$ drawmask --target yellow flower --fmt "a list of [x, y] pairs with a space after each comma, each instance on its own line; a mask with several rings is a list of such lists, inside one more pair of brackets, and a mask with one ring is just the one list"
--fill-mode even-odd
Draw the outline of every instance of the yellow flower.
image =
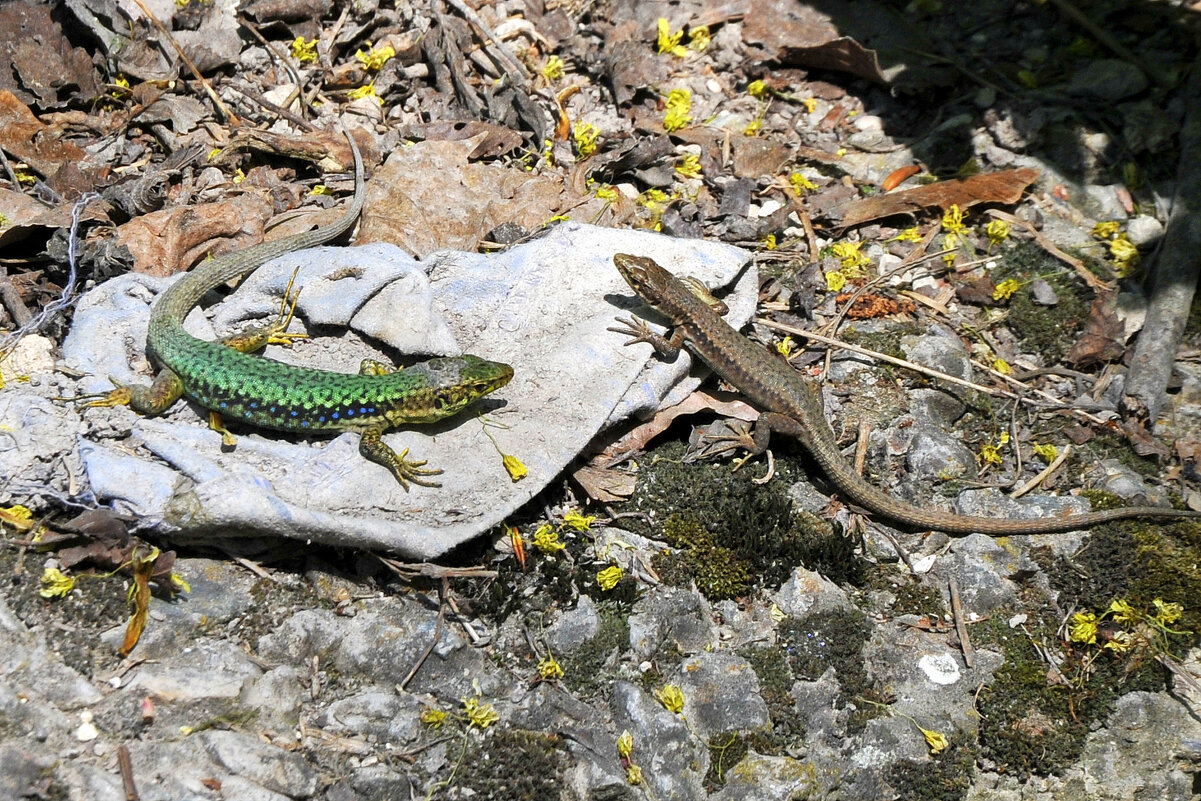
[[806, 108], [807, 113], [812, 114], [816, 111], [818, 103], [817, 99], [814, 97], [810, 97], [803, 100], [802, 105]]
[[383, 99], [377, 95], [375, 88], [374, 83], [368, 83], [349, 92], [348, 97], [351, 101], [366, 98], [374, 98], [382, 107], [383, 103]]
[[654, 692], [654, 698], [669, 711], [678, 714], [682, 712], [685, 701], [682, 691], [677, 685], [667, 684]]
[[595, 192], [596, 197], [602, 200], [609, 202], [617, 200], [619, 193], [613, 186], [605, 184], [607, 185], [599, 185]]
[[1153, 604], [1157, 611], [1154, 620], [1158, 624], [1163, 625], [1172, 623], [1179, 619], [1183, 613], [1183, 608], [1181, 604], [1172, 602], [1165, 602], [1161, 599], [1157, 598], [1153, 600]]
[[799, 172], [792, 172], [789, 177], [789, 181], [795, 193], [799, 196], [803, 195], [807, 191], [815, 191], [819, 187]]
[[616, 743], [619, 756], [628, 759], [632, 753], [634, 743], [632, 735], [628, 730], [623, 730]]
[[844, 288], [847, 282], [847, 276], [841, 271], [830, 271], [825, 274], [826, 281], [828, 290], [832, 292], [839, 292]]
[[894, 237], [886, 241], [907, 241], [916, 243], [921, 241], [923, 237], [918, 227], [914, 226], [903, 230]]
[[691, 122], [691, 94], [689, 89], [674, 89], [669, 93], [666, 103], [666, 110], [664, 120], [664, 128], [668, 131], [673, 131], [681, 129]]
[[431, 707], [427, 707], [420, 715], [420, 719], [423, 724], [432, 729], [438, 729], [443, 725], [447, 717], [447, 713], [439, 709]]
[[711, 35], [708, 26], [698, 26], [689, 30], [689, 43], [688, 47], [695, 52], [700, 53], [705, 51], [711, 43]]
[[499, 720], [499, 716], [491, 704], [481, 704], [478, 696], [470, 698], [463, 698], [462, 703], [470, 725], [482, 728], [486, 728]]
[[1119, 275], [1126, 276], [1140, 263], [1141, 257], [1135, 245], [1131, 242], [1126, 233], [1116, 235], [1109, 244], [1109, 248]]
[[871, 264], [870, 260], [859, 251], [864, 242], [840, 242], [833, 245], [831, 249], [834, 256], [839, 259], [844, 270], [853, 270]]
[[528, 470], [524, 464], [516, 457], [508, 454], [502, 454], [502, 464], [513, 482], [519, 481], [528, 475]]
[[377, 71], [390, 59], [396, 55], [395, 49], [390, 45], [385, 45], [378, 48], [374, 48], [368, 43], [368, 49], [366, 52], [361, 49], [355, 52], [355, 57], [368, 71]]
[[659, 53], [670, 53], [678, 57], [683, 57], [686, 53], [684, 47], [680, 45], [683, 34], [683, 29], [673, 34], [670, 30], [670, 24], [667, 19], [660, 17], [657, 22], [657, 47]]
[[949, 746], [949, 742], [945, 735], [937, 731], [925, 729], [919, 726], [919, 727], [929, 747], [931, 754], [936, 755], [942, 753]]
[[573, 127], [573, 136], [580, 161], [586, 159], [595, 153], [598, 148], [599, 129], [588, 123], [582, 122]]
[[1109, 239], [1117, 234], [1120, 229], [1120, 223], [1116, 221], [1106, 221], [1096, 223], [1092, 229], [1092, 235], [1096, 238], [1102, 240]]
[[777, 248], [777, 242], [775, 234], [768, 234], [764, 240], [764, 249], [771, 252]]
[[541, 678], [548, 681], [561, 678], [565, 675], [562, 667], [551, 655], [539, 661], [537, 665], [537, 670]]
[[1115, 622], [1122, 623], [1129, 623], [1134, 622], [1139, 619], [1139, 614], [1127, 600], [1123, 599], [1114, 599], [1106, 611], [1105, 615], [1112, 615]]
[[758, 99], [765, 99], [770, 97], [770, 91], [763, 80], [756, 80], [747, 85], [747, 91], [750, 95]]
[[315, 184], [310, 191], [309, 195], [316, 196], [323, 196], [321, 195], [329, 196], [333, 194], [329, 187], [323, 184]]
[[1021, 287], [1020, 283], [1014, 279], [1010, 278], [1003, 281], [994, 288], [993, 299], [997, 301], [1006, 300], [1010, 299]]
[[300, 62], [300, 64], [309, 64], [309, 62], [317, 60], [317, 40], [314, 38], [306, 42], [304, 36], [296, 36], [292, 42], [292, 58]]
[[783, 340], [776, 344], [776, 351], [787, 359], [791, 358], [792, 354], [795, 349], [795, 344], [791, 337], [792, 336], [786, 336]]
[[965, 230], [963, 222], [963, 214], [957, 204], [952, 204], [945, 212], [942, 219], [942, 226], [944, 230], [951, 234], [962, 235]]
[[1033, 452], [1049, 464], [1055, 460], [1058, 455], [1058, 451], [1057, 447], [1049, 443], [1037, 444], [1033, 447]]
[[761, 119], [754, 119], [743, 129], [743, 133], [745, 136], [752, 137], [757, 136], [762, 130], [763, 124]]
[[39, 591], [39, 595], [45, 598], [65, 597], [75, 587], [76, 579], [66, 575], [56, 568], [46, 568], [42, 574], [41, 581], [43, 588]]
[[189, 583], [181, 576], [174, 572], [170, 572], [169, 577], [170, 590], [174, 593], [182, 592], [187, 593], [191, 592]]
[[562, 78], [565, 73], [565, 63], [562, 58], [556, 55], [552, 55], [547, 60], [543, 66], [541, 72], [542, 75], [549, 80], [556, 80]]
[[1123, 631], [1119, 631], [1113, 635], [1111, 639], [1107, 641], [1103, 647], [1116, 653], [1125, 653], [1131, 650], [1135, 644], [1135, 639], [1133, 634]]
[[232, 180], [234, 184], [239, 184], [245, 180], [245, 175], [244, 171], [239, 167], [235, 172]]
[[993, 220], [986, 226], [986, 233], [990, 242], [990, 246], [994, 246], [998, 245], [1009, 237], [1011, 230], [1009, 224], [1002, 220]]
[[985, 443], [981, 448], [977, 458], [983, 464], [991, 464], [998, 465], [1002, 463], [1002, 458], [999, 447], [991, 443]]
[[637, 765], [632, 764], [627, 767], [627, 780], [630, 785], [635, 786], [641, 785], [644, 781], [641, 767]]
[[1013, 373], [1013, 370], [1007, 361], [999, 357], [994, 359], [992, 366], [994, 370], [1003, 375], [1009, 375]]
[[544, 524], [538, 528], [533, 536], [533, 542], [535, 547], [542, 552], [546, 554], [553, 554], [564, 550], [566, 546], [560, 539], [559, 532], [548, 524]]
[[1091, 612], [1078, 612], [1073, 615], [1069, 621], [1068, 630], [1068, 636], [1070, 641], [1083, 644], [1092, 644], [1096, 643], [1097, 625], [1096, 615]]
[[623, 569], [619, 566], [613, 565], [597, 573], [597, 578], [598, 584], [602, 590], [607, 591], [612, 590], [621, 580], [623, 576]]
[[586, 516], [575, 510], [570, 510], [564, 514], [563, 521], [564, 525], [573, 530], [582, 532], [588, 531], [595, 520], [597, 516]]
[[679, 163], [675, 165], [675, 171], [682, 176], [686, 178], [702, 178], [702, 172], [699, 155], [693, 154], [687, 154]]

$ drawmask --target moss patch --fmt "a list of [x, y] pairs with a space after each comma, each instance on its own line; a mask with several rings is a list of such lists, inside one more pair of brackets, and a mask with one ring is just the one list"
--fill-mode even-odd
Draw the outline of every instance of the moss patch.
[[454, 782], [460, 793], [459, 797], [470, 797], [478, 801], [541, 801], [560, 797], [569, 761], [561, 740], [556, 736], [515, 729], [499, 729], [469, 746]]
[[902, 760], [891, 767], [888, 780], [897, 792], [896, 801], [959, 801], [965, 797], [975, 771], [975, 749], [952, 746], [948, 751], [928, 761]]
[[769, 732], [752, 732], [747, 739], [751, 746], [760, 753], [779, 756], [787, 746], [800, 739], [804, 734], [803, 725], [797, 720], [794, 708], [795, 702], [791, 692], [792, 685], [795, 680], [783, 648], [770, 646], [756, 647], [747, 646], [736, 652], [750, 664], [760, 682], [760, 695], [766, 703], [772, 725]]
[[627, 617], [611, 608], [602, 608], [598, 610], [599, 628], [596, 636], [568, 655], [561, 657], [559, 661], [564, 671], [563, 683], [580, 697], [585, 698], [596, 695], [608, 687], [610, 675], [604, 668], [615, 652], [623, 652], [629, 648], [629, 626]]
[[[881, 695], [866, 672], [862, 651], [872, 632], [872, 624], [858, 611], [834, 610], [785, 621], [779, 626], [778, 635], [793, 675], [797, 680], [816, 681], [829, 669], [833, 667], [840, 686], [838, 706], [845, 706], [858, 698], [882, 702]], [[856, 711], [848, 722], [848, 729], [852, 734], [861, 731], [866, 722], [882, 713], [882, 706], [858, 702]]]
[[707, 744], [710, 757], [710, 763], [709, 770], [704, 780], [704, 787], [711, 792], [716, 790], [725, 785], [727, 773], [745, 757], [748, 751], [748, 746], [745, 738], [736, 733], [725, 733], [711, 737]]
[[782, 450], [788, 445], [783, 440], [776, 451], [776, 477], [765, 486], [752, 483], [753, 468], [734, 472], [730, 465], [683, 464], [684, 444], [672, 441], [656, 450], [653, 459], [644, 467], [634, 504], [665, 524], [655, 526], [629, 517], [620, 523], [639, 534], [673, 541], [686, 552], [659, 563], [677, 585], [693, 578], [703, 593], [714, 599], [733, 597], [755, 586], [778, 587], [798, 564], [821, 573], [837, 583], [863, 583], [862, 560], [855, 555], [853, 543], [816, 516], [795, 512], [786, 488], [801, 475], [798, 459]]
[[[1047, 365], [1057, 364], [1073, 345], [1088, 318], [1093, 297], [1090, 290], [1066, 272], [1064, 266], [1032, 242], [1016, 242], [1003, 251], [1003, 265], [994, 278], [996, 283], [1011, 278], [1023, 283], [1023, 289], [1011, 296], [1007, 326], [1020, 337], [1021, 350], [1042, 355]], [[1036, 305], [1026, 285], [1035, 278], [1042, 278], [1054, 289], [1059, 301], [1054, 307]]]

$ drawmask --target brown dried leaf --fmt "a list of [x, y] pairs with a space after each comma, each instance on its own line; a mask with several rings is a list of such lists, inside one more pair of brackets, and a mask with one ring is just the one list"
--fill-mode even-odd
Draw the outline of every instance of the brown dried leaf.
[[1116, 314], [1116, 295], [1112, 293], [1098, 295], [1095, 299], [1082, 335], [1064, 358], [1067, 363], [1080, 367], [1112, 361], [1120, 358], [1125, 352], [1126, 331], [1124, 325]]
[[72, 46], [52, 16], [52, 5], [21, 2], [0, 3], [0, 90], [12, 91], [22, 104], [36, 104], [40, 109], [57, 108], [74, 99], [93, 99], [100, 91], [97, 72], [86, 50]]
[[1012, 204], [1018, 202], [1026, 188], [1040, 175], [1039, 171], [1032, 168], [1020, 168], [990, 173], [977, 174], [963, 179], [943, 181], [897, 192], [854, 200], [842, 208], [842, 226], [852, 226], [898, 214], [918, 212], [923, 209], [936, 207], [944, 211], [954, 204], [962, 210], [980, 203]]
[[[467, 160], [476, 147], [476, 140], [430, 141], [395, 150], [373, 176], [367, 187], [366, 209], [356, 242], [388, 241], [420, 257], [439, 249], [473, 250], [486, 235], [502, 223], [513, 223], [529, 230], [535, 229], [578, 199], [565, 193], [560, 180], [531, 175], [501, 166]], [[582, 217], [589, 216], [585, 210], [572, 211]]]
[[591, 460], [593, 464], [605, 464], [623, 455], [642, 450], [653, 438], [667, 429], [680, 416], [706, 412], [714, 412], [721, 415], [747, 421], [757, 420], [758, 412], [748, 404], [739, 400], [723, 400], [698, 389], [675, 406], [659, 410], [652, 419], [634, 428]]
[[480, 121], [439, 121], [423, 124], [413, 124], [402, 126], [400, 132], [403, 137], [418, 140], [458, 141], [469, 139], [476, 139], [475, 149], [467, 156], [471, 160], [494, 158], [509, 152], [520, 145], [523, 140], [519, 133], [507, 127]]
[[170, 208], [140, 216], [119, 227], [117, 233], [118, 241], [129, 249], [135, 260], [134, 271], [157, 276], [170, 275], [188, 268], [209, 253], [214, 255], [263, 242], [264, 223], [271, 211], [270, 203], [261, 197], [247, 194], [226, 201], [185, 208]]
[[62, 128], [45, 125], [10, 91], [0, 89], [0, 148], [24, 162], [46, 178], [48, 184], [59, 194], [71, 197], [94, 188], [103, 169], [87, 167], [87, 154], [74, 144], [64, 139]]
[[812, 4], [801, 4], [769, 0], [751, 0], [747, 15], [743, 22], [743, 38], [746, 43], [762, 45], [771, 57], [786, 65], [826, 69], [850, 73], [883, 84], [886, 80], [880, 69], [876, 54], [842, 32], [831, 14], [817, 8]]
[[135, 556], [133, 566], [134, 587], [131, 592], [131, 601], [134, 611], [128, 623], [124, 640], [119, 652], [123, 656], [127, 656], [133, 649], [139, 640], [148, 618], [150, 595], [149, 583], [154, 567], [155, 559], [151, 558], [140, 559]]
[[581, 486], [590, 498], [601, 503], [612, 503], [627, 499], [633, 494], [636, 483], [636, 475], [627, 471], [587, 466], [582, 466], [573, 473], [573, 477]]

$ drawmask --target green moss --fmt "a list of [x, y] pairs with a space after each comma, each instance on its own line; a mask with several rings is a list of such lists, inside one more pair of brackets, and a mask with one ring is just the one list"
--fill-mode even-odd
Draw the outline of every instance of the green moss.
[[454, 785], [458, 790], [458, 797], [469, 797], [476, 801], [542, 801], [560, 797], [570, 760], [564, 751], [562, 741], [558, 736], [516, 729], [495, 729], [470, 745], [455, 776]]
[[[861, 651], [872, 634], [872, 625], [861, 612], [848, 610], [832, 610], [817, 613], [798, 619], [789, 619], [780, 624], [777, 632], [793, 675], [797, 680], [816, 681], [830, 668], [834, 669], [840, 688], [837, 704], [842, 707], [860, 698], [881, 702], [881, 694], [867, 674]], [[867, 721], [883, 713], [882, 706], [872, 703], [856, 702], [856, 709], [848, 722], [848, 729], [852, 734], [860, 731]]]
[[776, 477], [766, 485], [755, 485], [751, 478], [763, 468], [752, 465], [736, 473], [728, 464], [683, 464], [683, 443], [671, 442], [657, 449], [653, 458], [643, 468], [634, 505], [666, 523], [659, 527], [630, 517], [620, 523], [639, 534], [656, 538], [670, 537], [691, 552], [657, 562], [679, 584], [695, 577], [702, 592], [717, 592], [711, 598], [725, 598], [746, 592], [753, 586], [778, 587], [798, 564], [822, 573], [837, 583], [861, 583], [862, 560], [854, 553], [854, 544], [816, 516], [795, 512], [786, 488], [801, 475], [798, 459], [786, 451], [791, 445], [784, 438], [776, 445]]
[[760, 694], [767, 706], [771, 723], [770, 730], [750, 733], [747, 737], [748, 742], [757, 752], [772, 755], [782, 754], [788, 746], [797, 741], [804, 735], [803, 725], [796, 718], [795, 703], [791, 690], [794, 678], [783, 648], [771, 646], [758, 647], [748, 646], [738, 651], [738, 655], [747, 660], [759, 680]]
[[727, 772], [735, 766], [744, 758], [748, 751], [748, 746], [745, 738], [736, 733], [723, 733], [710, 738], [707, 744], [710, 757], [709, 770], [704, 780], [704, 786], [710, 793], [725, 785]]
[[[848, 326], [841, 334], [841, 338], [850, 343], [861, 347], [898, 358], [905, 359], [905, 354], [901, 344], [902, 339], [908, 336], [919, 336], [925, 333], [925, 328], [915, 323], [903, 323], [891, 326], [882, 331], [867, 332], [852, 325]], [[886, 369], [887, 365], [882, 364], [880, 369]]]
[[[1160, 468], [1153, 459], [1139, 456], [1131, 446], [1129, 440], [1114, 433], [1105, 432], [1094, 437], [1084, 446], [1093, 459], [1115, 459], [1125, 466], [1144, 476], [1159, 478]], [[1068, 470], [1071, 471], [1074, 465], [1084, 464], [1084, 459], [1074, 455], [1068, 465]], [[1120, 499], [1115, 505], [1122, 505]], [[1080, 471], [1078, 466], [1075, 472]]]
[[[1021, 350], [1040, 354], [1048, 366], [1058, 363], [1077, 340], [1088, 317], [1092, 301], [1092, 292], [1067, 272], [1064, 266], [1032, 242], [1016, 242], [1003, 251], [1003, 266], [994, 277], [996, 284], [1011, 277], [1023, 284], [1023, 288], [1013, 295], [1009, 303], [1007, 325], [1019, 338]], [[1035, 278], [1042, 278], [1049, 283], [1059, 298], [1056, 306], [1042, 306], [1034, 303], [1027, 284]]]
[[891, 607], [894, 614], [942, 615], [946, 611], [942, 595], [936, 587], [927, 584], [915, 577], [908, 577], [899, 584], [891, 587], [895, 599]]
[[[965, 798], [974, 774], [976, 752], [973, 748], [953, 747], [929, 761], [902, 760], [891, 767], [888, 780], [897, 792], [896, 801], [960, 801]], [[958, 738], [951, 736], [952, 742]]]
[[610, 607], [598, 608], [599, 626], [596, 636], [569, 654], [558, 659], [564, 671], [563, 683], [580, 697], [591, 697], [606, 689], [612, 674], [603, 669], [615, 652], [623, 652], [629, 648], [629, 626], [627, 618]]
[[716, 545], [711, 534], [704, 529], [692, 514], [671, 516], [664, 524], [662, 532], [664, 540], [681, 551], [668, 554], [657, 554], [651, 562], [666, 584], [685, 587], [694, 580], [699, 591], [711, 600], [730, 599], [746, 593], [750, 584], [747, 564], [729, 549]]
[[[979, 742], [982, 755], [994, 762], [996, 772], [1023, 778], [1032, 775], [1059, 774], [1078, 761], [1089, 731], [1108, 717], [1117, 698], [1130, 691], [1164, 689], [1164, 671], [1154, 660], [1135, 661], [1106, 654], [1098, 658], [1092, 671], [1079, 687], [1048, 682], [1048, 668], [1023, 631], [1010, 630], [1002, 618], [998, 618], [973, 627], [973, 637], [977, 645], [998, 648], [1005, 655], [1005, 663], [978, 695], [977, 707], [981, 715]], [[1057, 619], [1027, 621], [1027, 628], [1036, 641], [1055, 642]], [[1060, 668], [1069, 677], [1076, 675], [1080, 657], [1070, 655]]]

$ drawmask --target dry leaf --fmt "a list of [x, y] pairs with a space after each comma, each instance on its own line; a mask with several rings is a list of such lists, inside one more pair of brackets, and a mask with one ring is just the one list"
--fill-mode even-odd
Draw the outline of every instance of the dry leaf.
[[964, 179], [943, 181], [887, 194], [854, 200], [842, 208], [842, 226], [852, 226], [898, 214], [918, 212], [923, 209], [936, 207], [944, 211], [954, 204], [962, 210], [980, 203], [1012, 204], [1018, 202], [1026, 188], [1039, 176], [1039, 172], [1031, 167], [974, 175]]

